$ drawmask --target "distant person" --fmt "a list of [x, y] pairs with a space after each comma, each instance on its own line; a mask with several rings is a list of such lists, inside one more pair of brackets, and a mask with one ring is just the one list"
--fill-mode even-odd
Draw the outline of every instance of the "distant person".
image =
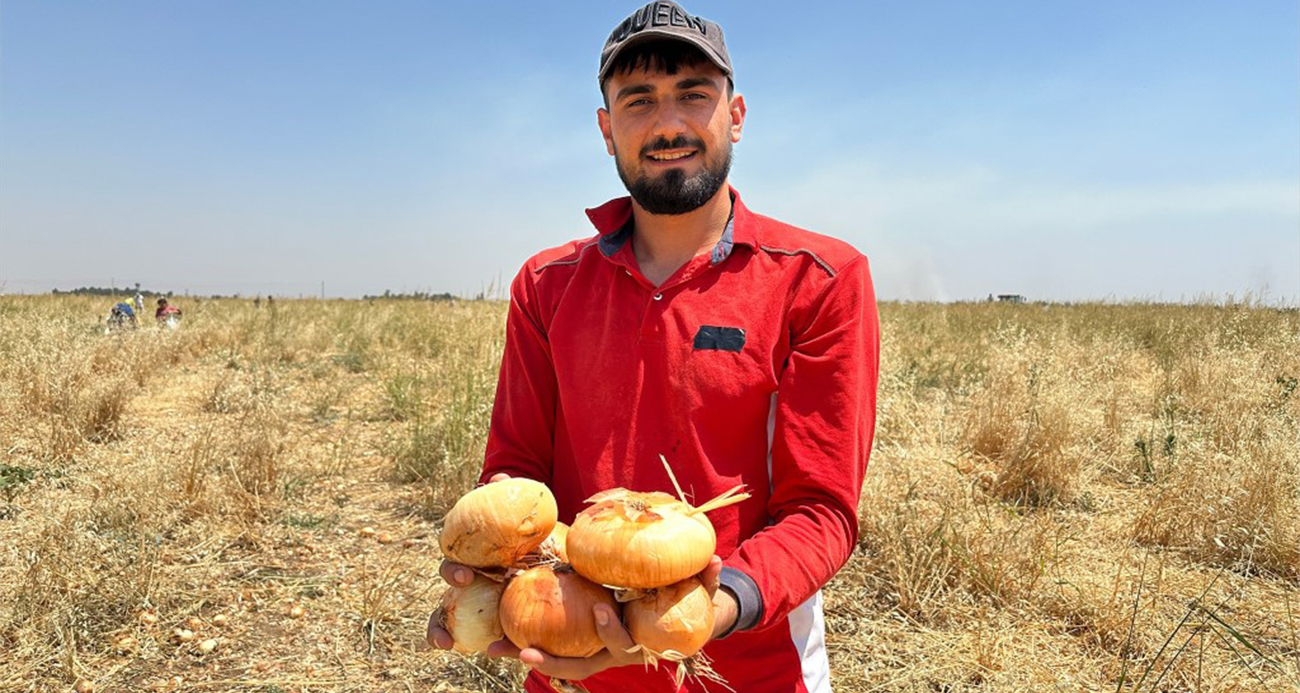
[[157, 308], [155, 314], [156, 321], [161, 325], [174, 329], [177, 327], [182, 316], [182, 312], [178, 307], [171, 305], [166, 298], [160, 297], [157, 301]]
[[261, 304], [261, 300], [260, 295], [255, 297], [254, 301], [254, 305], [255, 309], [260, 310]]
[[136, 314], [143, 315], [144, 311], [144, 297], [137, 289], [133, 301], [133, 306]]
[[135, 329], [138, 325], [136, 313], [131, 304], [125, 300], [114, 305], [110, 311], [108, 319], [108, 325], [109, 331], [119, 331], [127, 329]]

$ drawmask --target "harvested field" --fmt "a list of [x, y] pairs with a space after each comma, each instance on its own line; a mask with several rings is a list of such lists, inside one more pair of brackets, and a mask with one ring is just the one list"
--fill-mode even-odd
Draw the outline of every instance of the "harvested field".
[[[503, 341], [504, 304], [498, 302], [282, 301], [256, 309], [250, 301], [177, 299], [186, 314], [183, 328], [104, 335], [104, 302], [84, 297], [0, 297], [0, 691], [65, 691], [86, 680], [98, 691], [519, 691], [520, 672], [507, 663], [431, 652], [423, 644], [424, 623], [439, 593], [437, 520], [477, 478]], [[982, 305], [882, 304], [883, 355], [876, 445], [862, 499], [860, 549], [825, 591], [833, 684], [837, 691], [961, 692], [1012, 691], [1294, 691], [1300, 682], [1300, 313], [1252, 305]]]

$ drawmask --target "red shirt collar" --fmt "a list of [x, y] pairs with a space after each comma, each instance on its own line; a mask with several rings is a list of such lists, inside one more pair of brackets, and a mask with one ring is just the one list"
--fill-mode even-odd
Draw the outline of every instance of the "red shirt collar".
[[[587, 209], [586, 214], [595, 228], [602, 236], [609, 237], [623, 230], [632, 217], [632, 204], [630, 196], [624, 196], [609, 201], [597, 207]], [[758, 248], [760, 240], [760, 230], [758, 220], [745, 206], [739, 193], [729, 184], [728, 188], [733, 201], [732, 214], [733, 226], [731, 239], [733, 243], [746, 245], [752, 248]]]

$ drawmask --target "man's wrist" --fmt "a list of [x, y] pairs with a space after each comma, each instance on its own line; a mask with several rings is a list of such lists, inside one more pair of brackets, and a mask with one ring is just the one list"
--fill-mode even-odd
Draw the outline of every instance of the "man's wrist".
[[715, 638], [725, 638], [737, 630], [747, 630], [754, 627], [762, 618], [764, 607], [761, 593], [753, 579], [745, 573], [733, 567], [724, 567], [719, 577], [719, 594], [726, 593], [734, 610], [730, 612], [735, 617], [729, 618], [725, 628], [715, 627]]
[[734, 595], [728, 590], [720, 587], [715, 593], [713, 599], [715, 620], [711, 639], [716, 639], [732, 633], [738, 614], [738, 603]]

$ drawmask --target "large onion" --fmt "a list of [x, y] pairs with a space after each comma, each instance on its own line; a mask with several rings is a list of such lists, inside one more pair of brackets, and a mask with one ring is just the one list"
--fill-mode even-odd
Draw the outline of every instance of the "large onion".
[[501, 639], [503, 635], [499, 614], [499, 604], [506, 585], [481, 575], [475, 575], [471, 584], [461, 587], [451, 586], [443, 594], [440, 612], [441, 625], [452, 635], [455, 650], [463, 653], [484, 652], [491, 643]]
[[704, 513], [749, 499], [740, 485], [697, 507], [662, 492], [636, 492], [618, 488], [596, 494], [586, 501], [595, 504], [580, 513], [571, 527], [566, 544], [570, 562], [581, 575], [599, 583], [618, 588], [643, 590], [667, 586], [700, 573], [709, 563], [716, 550], [716, 533]]
[[484, 485], [464, 495], [446, 516], [440, 542], [444, 555], [451, 561], [479, 568], [508, 567], [539, 546], [551, 532], [557, 518], [557, 506], [554, 497], [545, 485], [529, 479], [511, 478]]
[[716, 547], [716, 535], [708, 519], [689, 505], [667, 494], [658, 492], [643, 493], [615, 489], [594, 496], [588, 501], [596, 504], [579, 513], [571, 528], [566, 544], [571, 564], [581, 575], [601, 584], [624, 588], [647, 589], [665, 586], [697, 574], [707, 567]]
[[623, 620], [633, 640], [645, 650], [650, 657], [679, 661], [698, 653], [711, 638], [715, 619], [713, 602], [702, 582], [696, 578], [690, 578], [659, 589], [643, 597], [624, 604]]
[[601, 603], [608, 605], [617, 616], [619, 612], [617, 603], [610, 591], [585, 579], [567, 568], [543, 565], [522, 571], [508, 583], [500, 604], [501, 621], [506, 637], [519, 648], [533, 647], [559, 657], [587, 657], [597, 653], [605, 647], [598, 634], [592, 607]]

